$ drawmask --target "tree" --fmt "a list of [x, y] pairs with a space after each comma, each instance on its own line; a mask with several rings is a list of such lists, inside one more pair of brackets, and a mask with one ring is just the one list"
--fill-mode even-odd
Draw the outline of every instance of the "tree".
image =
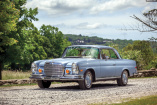
[[66, 40], [68, 39], [64, 38], [64, 37], [63, 33], [60, 31], [59, 30], [57, 27], [54, 27], [50, 25], [42, 25], [40, 29], [40, 32], [41, 36], [47, 37], [45, 39], [47, 40], [48, 39], [47, 43], [48, 43], [46, 47], [45, 45], [43, 46], [45, 51], [46, 51], [48, 59], [49, 58], [56, 58], [61, 56], [64, 49], [66, 47], [72, 44]]
[[[40, 34], [37, 28], [35, 26], [34, 28], [27, 30], [29, 29], [22, 28], [23, 31], [19, 31], [22, 33], [18, 34], [22, 37], [18, 38], [19, 42], [11, 47], [8, 48], [6, 52], [7, 56], [10, 60], [8, 60], [8, 63], [11, 64], [11, 68], [14, 69], [28, 69], [26, 70], [30, 69], [30, 65], [34, 60], [38, 60], [47, 58], [47, 55], [43, 47], [43, 44], [45, 40], [44, 39]], [[13, 53], [10, 53], [11, 52]]]
[[140, 27], [138, 27], [135, 29], [132, 30], [137, 30], [141, 32], [150, 32], [157, 31], [157, 9], [153, 9], [145, 13], [143, 13], [143, 15], [145, 19], [144, 21], [144, 19], [140, 19], [140, 18], [134, 15], [132, 17], [141, 23], [142, 23], [142, 26]]
[[18, 28], [16, 28], [16, 23], [18, 19], [19, 15], [19, 10], [15, 8], [15, 6], [13, 2], [10, 2], [10, 0], [1, 0], [0, 3], [0, 81], [2, 78], [1, 72], [3, 68], [3, 64], [6, 56], [5, 57], [6, 53], [5, 55], [5, 49], [6, 47], [14, 44], [17, 43], [17, 40], [7, 35], [12, 31], [14, 31]]
[[[39, 20], [35, 17], [38, 13], [38, 9], [37, 8], [33, 9], [32, 8], [28, 9], [23, 6], [26, 4], [26, 0], [14, 0], [15, 8], [19, 10], [20, 10], [20, 15], [18, 19], [17, 25], [16, 26], [17, 30], [16, 31], [12, 31], [9, 35], [10, 36], [17, 40], [18, 42], [15, 44], [5, 49], [7, 49], [6, 52], [7, 57], [5, 57], [10, 59], [6, 59], [6, 62], [12, 65], [12, 69], [18, 69], [22, 67], [16, 67], [17, 64], [23, 67], [24, 67], [24, 64], [30, 64], [33, 60], [35, 55], [37, 57], [36, 53], [31, 53], [31, 51], [33, 51], [37, 45], [34, 41], [34, 37], [36, 34], [40, 35], [38, 31], [32, 22], [32, 21], [36, 21]], [[39, 47], [41, 53], [42, 48]], [[15, 54], [14, 55], [14, 56], [11, 55]], [[43, 50], [42, 52], [44, 52]], [[33, 43], [35, 44], [32, 44]], [[13, 53], [10, 53], [11, 52]]]
[[152, 57], [154, 56], [153, 51], [151, 47], [149, 42], [145, 41], [134, 41], [132, 45], [130, 44], [123, 49], [123, 53], [122, 55], [124, 56], [121, 56], [128, 59], [132, 59], [137, 61], [137, 65], [138, 69], [149, 69], [147, 68], [151, 66], [149, 66], [154, 58]]
[[129, 28], [121, 29], [122, 30], [126, 30], [124, 31], [131, 30], [136, 30], [140, 32], [156, 32], [157, 30], [157, 9], [153, 9], [149, 11], [142, 14], [143, 18], [137, 17], [136, 15], [130, 16], [139, 22], [141, 24], [138, 24], [134, 26], [130, 26], [130, 30]]
[[[38, 59], [42, 59], [46, 58], [47, 55], [46, 55], [44, 50], [38, 43], [34, 41], [35, 37], [34, 39], [35, 36], [41, 37], [39, 32], [36, 27], [35, 28], [32, 22], [32, 21], [36, 21], [39, 20], [35, 17], [38, 13], [38, 9], [37, 8], [33, 9], [30, 8], [30, 9], [25, 8], [24, 5], [26, 4], [26, 0], [13, 0], [15, 1], [9, 3], [12, 3], [14, 6], [15, 10], [18, 10], [19, 12], [19, 14], [17, 18], [16, 17], [15, 25], [14, 25], [16, 30], [12, 30], [8, 33], [5, 32], [5, 35], [11, 39], [13, 39], [17, 42], [16, 43], [11, 45], [3, 46], [3, 56], [1, 53], [0, 58], [4, 58], [0, 60], [1, 62], [2, 67], [4, 63], [9, 65], [9, 64], [15, 69], [17, 64], [22, 66], [23, 68], [25, 64], [30, 64], [34, 59], [34, 58]], [[6, 13], [10, 13], [9, 11]], [[13, 8], [12, 10], [14, 10]], [[18, 68], [20, 68], [19, 66]]]
[[[66, 39], [61, 31], [59, 31], [57, 27], [47, 26], [42, 26], [40, 31], [36, 28], [32, 22], [32, 21], [36, 21], [39, 20], [35, 17], [38, 13], [38, 9], [37, 8], [33, 9], [28, 9], [24, 7], [26, 0], [14, 0], [12, 3], [8, 0], [1, 0], [0, 3], [0, 43], [0, 71], [4, 65], [4, 64], [7, 65], [11, 66], [11, 69], [30, 69], [30, 64], [35, 60], [57, 57], [61, 56], [62, 53], [64, 48], [72, 44]], [[1, 75], [0, 78], [1, 80]]]
[[[157, 9], [153, 9], [149, 11], [142, 14], [143, 16], [143, 18], [140, 18], [135, 15], [131, 16], [133, 18], [139, 22], [140, 24], [141, 25], [137, 25], [133, 27], [130, 28], [132, 29], [124, 29], [127, 30], [138, 30], [140, 32], [156, 32], [157, 30]], [[150, 38], [149, 42], [151, 43], [151, 47], [152, 47], [154, 53], [157, 53], [157, 43], [156, 45], [157, 41], [157, 38], [151, 37], [153, 38]], [[154, 56], [153, 58], [155, 58]]]

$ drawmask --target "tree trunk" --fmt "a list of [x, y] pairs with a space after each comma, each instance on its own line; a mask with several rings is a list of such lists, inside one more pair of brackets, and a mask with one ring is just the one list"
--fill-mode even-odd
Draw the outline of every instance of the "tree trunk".
[[2, 80], [2, 74], [3, 64], [4, 63], [0, 62], [0, 80]]

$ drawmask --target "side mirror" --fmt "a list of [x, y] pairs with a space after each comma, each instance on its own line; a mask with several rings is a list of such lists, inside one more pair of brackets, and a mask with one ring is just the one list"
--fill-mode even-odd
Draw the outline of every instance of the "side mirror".
[[106, 59], [109, 59], [109, 56], [105, 56]]

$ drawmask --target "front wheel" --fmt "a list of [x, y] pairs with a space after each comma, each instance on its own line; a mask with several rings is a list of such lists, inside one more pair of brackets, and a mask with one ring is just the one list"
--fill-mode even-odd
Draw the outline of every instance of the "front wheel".
[[122, 73], [121, 78], [117, 79], [117, 84], [120, 86], [126, 86], [128, 82], [128, 73], [125, 69]]
[[92, 85], [92, 73], [90, 71], [86, 71], [85, 75], [84, 76], [84, 80], [77, 82], [79, 83], [79, 87], [82, 89], [90, 89]]
[[37, 80], [38, 86], [41, 88], [49, 88], [51, 84], [51, 82], [49, 81]]

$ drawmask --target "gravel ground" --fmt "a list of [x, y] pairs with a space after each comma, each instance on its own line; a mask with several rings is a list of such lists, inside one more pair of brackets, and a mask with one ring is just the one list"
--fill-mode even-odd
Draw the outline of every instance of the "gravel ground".
[[21, 104], [28, 105], [32, 104], [53, 105], [84, 105], [94, 103], [117, 103], [123, 101], [128, 100], [131, 98], [138, 98], [142, 96], [155, 95], [157, 95], [157, 78], [151, 78], [147, 79], [129, 79], [129, 84], [126, 86], [117, 86], [116, 81], [97, 82], [93, 84], [92, 88], [89, 90], [80, 90], [77, 83], [70, 83], [52, 84], [50, 88], [48, 89], [41, 89], [37, 87], [39, 86], [19, 86], [3, 88], [0, 88], [0, 104], [8, 104], [17, 105]]

